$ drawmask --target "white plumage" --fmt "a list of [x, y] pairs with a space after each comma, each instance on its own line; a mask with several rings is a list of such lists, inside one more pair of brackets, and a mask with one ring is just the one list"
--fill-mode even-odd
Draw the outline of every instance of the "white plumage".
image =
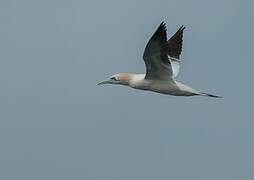
[[181, 53], [182, 47], [182, 43], [183, 31], [186, 27], [181, 26], [177, 32], [167, 41], [166, 29], [166, 25], [162, 22], [147, 44], [143, 55], [143, 59], [145, 63], [146, 67], [146, 74], [138, 74], [122, 73], [114, 75], [108, 80], [103, 81], [98, 85], [105, 84], [119, 84], [129, 86], [136, 89], [147, 90], [159, 93], [178, 96], [192, 96], [197, 95], [213, 97], [220, 97], [198, 91], [191, 88], [175, 80], [180, 70], [180, 66], [181, 62], [179, 58]]

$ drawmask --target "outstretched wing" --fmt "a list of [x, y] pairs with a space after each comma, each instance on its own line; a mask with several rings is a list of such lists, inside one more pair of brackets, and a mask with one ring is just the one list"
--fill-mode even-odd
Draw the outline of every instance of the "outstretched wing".
[[182, 41], [183, 35], [183, 29], [184, 31], [185, 27], [181, 26], [175, 34], [169, 39], [167, 43], [168, 53], [169, 56], [174, 58], [179, 59], [182, 49], [182, 45], [183, 39]]
[[168, 40], [167, 45], [168, 54], [170, 59], [171, 65], [172, 63], [173, 77], [176, 77], [178, 75], [180, 68], [180, 63], [181, 63], [179, 59], [182, 49], [183, 37], [183, 30], [186, 28], [182, 26], [181, 26], [175, 34]]
[[166, 31], [166, 27], [164, 23], [165, 22], [162, 22], [147, 44], [144, 52], [143, 57], [146, 67], [146, 74], [145, 79], [169, 80], [170, 80], [173, 74], [171, 64], [168, 58], [169, 51], [168, 47]]

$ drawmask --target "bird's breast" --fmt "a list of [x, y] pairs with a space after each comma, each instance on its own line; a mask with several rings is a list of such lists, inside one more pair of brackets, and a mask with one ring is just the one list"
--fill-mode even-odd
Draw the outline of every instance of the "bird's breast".
[[130, 84], [131, 87], [136, 89], [147, 90], [156, 92], [165, 94], [169, 94], [177, 90], [179, 88], [173, 82], [169, 81], [164, 81], [154, 80], [142, 79], [144, 80], [137, 81], [132, 84]]
[[148, 80], [142, 79], [144, 80], [135, 81], [130, 83], [130, 85], [132, 88], [145, 90], [149, 90], [149, 89], [151, 86], [151, 82], [148, 81]]

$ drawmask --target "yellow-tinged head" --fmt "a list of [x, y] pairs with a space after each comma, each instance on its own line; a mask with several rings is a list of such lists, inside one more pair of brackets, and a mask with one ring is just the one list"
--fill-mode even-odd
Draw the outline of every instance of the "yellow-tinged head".
[[120, 73], [112, 76], [107, 80], [101, 82], [96, 85], [109, 84], [118, 84], [125, 85], [129, 85], [130, 81], [133, 77], [133, 75], [129, 73]]

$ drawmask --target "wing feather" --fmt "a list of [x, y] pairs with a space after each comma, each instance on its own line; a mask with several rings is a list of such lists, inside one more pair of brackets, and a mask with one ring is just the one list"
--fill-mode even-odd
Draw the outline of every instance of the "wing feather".
[[179, 72], [180, 68], [180, 62], [179, 58], [182, 50], [183, 34], [183, 30], [186, 28], [182, 25], [175, 34], [167, 41], [166, 26], [164, 22], [162, 22], [147, 44], [144, 52], [143, 57], [146, 67], [146, 74], [145, 78], [148, 79], [152, 79], [169, 80], [177, 76]]
[[183, 37], [183, 32], [185, 28], [184, 26], [181, 26], [175, 34], [168, 40], [167, 44], [168, 54], [169, 56], [174, 58], [179, 59], [182, 49]]
[[145, 78], [148, 79], [155, 79], [166, 80], [171, 79], [172, 74], [172, 70], [170, 62], [168, 58], [167, 46], [167, 42], [166, 27], [164, 23], [165, 22], [162, 22], [147, 44], [144, 53], [143, 58], [146, 65], [146, 74]]
[[178, 74], [180, 70], [180, 63], [181, 63], [179, 59], [181, 54], [183, 41], [183, 32], [185, 28], [184, 26], [181, 26], [175, 34], [168, 40], [167, 45], [168, 53], [170, 60], [170, 61], [172, 65], [173, 73], [173, 77], [175, 78]]

